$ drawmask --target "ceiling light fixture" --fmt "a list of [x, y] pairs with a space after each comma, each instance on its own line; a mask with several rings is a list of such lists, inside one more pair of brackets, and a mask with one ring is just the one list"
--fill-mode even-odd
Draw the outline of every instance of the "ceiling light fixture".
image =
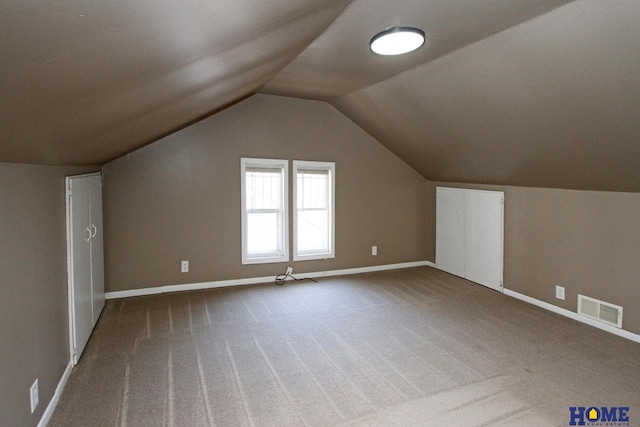
[[386, 56], [399, 55], [413, 51], [419, 48], [424, 44], [425, 38], [425, 33], [419, 29], [411, 27], [393, 27], [375, 35], [370, 42], [370, 48], [375, 54]]

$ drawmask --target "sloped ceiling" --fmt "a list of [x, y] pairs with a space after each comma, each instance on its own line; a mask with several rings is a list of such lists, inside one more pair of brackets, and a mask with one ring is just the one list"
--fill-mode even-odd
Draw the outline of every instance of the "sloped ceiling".
[[429, 179], [442, 181], [482, 183], [613, 191], [640, 191], [640, 24], [640, 2], [592, 0], [574, 2], [381, 82], [333, 100], [335, 106]]
[[10, 162], [65, 164], [100, 164], [133, 150], [255, 92], [301, 52], [335, 20], [350, 2], [343, 0], [271, 0], [267, 1], [245, 0], [121, 0], [109, 1], [87, 0], [31, 1], [0, 0], [3, 9], [0, 15], [0, 113], [1, 127], [0, 160]]
[[[582, 189], [640, 192], [640, 3], [636, 0], [402, 0], [391, 2], [384, 0], [269, 0], [120, 1], [64, 0], [57, 2], [22, 2], [0, 0], [0, 161], [49, 164], [101, 164], [140, 147], [256, 92], [328, 101], [427, 178], [433, 180]], [[368, 51], [368, 41], [375, 33], [394, 25], [418, 26], [427, 33], [427, 43], [417, 52], [394, 58], [378, 57]]]

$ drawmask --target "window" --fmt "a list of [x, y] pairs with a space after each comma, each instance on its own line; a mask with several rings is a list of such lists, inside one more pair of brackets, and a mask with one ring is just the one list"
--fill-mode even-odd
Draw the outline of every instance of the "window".
[[289, 261], [288, 240], [288, 160], [281, 160], [241, 158], [242, 251], [242, 264], [250, 264]]
[[293, 161], [294, 213], [293, 219], [294, 223], [294, 260], [326, 259], [335, 257], [335, 246], [334, 242], [335, 232], [334, 224], [335, 218], [334, 211], [335, 163], [328, 162]]

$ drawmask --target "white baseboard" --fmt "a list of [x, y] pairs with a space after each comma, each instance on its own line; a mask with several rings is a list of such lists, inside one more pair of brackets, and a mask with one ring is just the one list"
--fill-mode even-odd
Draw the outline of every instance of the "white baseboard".
[[[183, 291], [208, 289], [231, 286], [236, 286], [267, 283], [275, 282], [275, 276], [266, 276], [241, 279], [236, 279], [188, 284], [170, 285], [156, 287], [110, 292], [105, 293], [105, 299], [113, 299], [137, 296], [141, 296]], [[434, 263], [430, 261], [418, 261], [412, 262], [372, 266], [338, 270], [303, 273], [294, 275], [300, 279], [347, 275], [388, 270], [425, 266], [435, 267]]]
[[52, 397], [37, 426], [40, 427], [45, 427], [49, 422], [58, 403], [73, 368], [73, 363], [70, 361], [65, 370]]
[[504, 294], [545, 309], [550, 311], [572, 319], [589, 325], [605, 331], [630, 340], [635, 342], [640, 343], [640, 335], [602, 323], [566, 309], [554, 305], [505, 288], [503, 291]]

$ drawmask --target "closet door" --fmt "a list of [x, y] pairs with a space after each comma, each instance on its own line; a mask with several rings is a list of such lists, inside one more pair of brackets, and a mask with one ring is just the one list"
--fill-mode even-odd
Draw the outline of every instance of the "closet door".
[[69, 283], [69, 310], [71, 351], [73, 363], [77, 363], [86, 346], [93, 329], [104, 306], [104, 274], [103, 251], [102, 216], [101, 176], [97, 174], [67, 177], [67, 216]]
[[472, 190], [466, 189], [437, 187], [436, 247], [436, 264], [439, 269], [502, 292], [503, 256], [503, 231], [504, 193], [495, 191]]

